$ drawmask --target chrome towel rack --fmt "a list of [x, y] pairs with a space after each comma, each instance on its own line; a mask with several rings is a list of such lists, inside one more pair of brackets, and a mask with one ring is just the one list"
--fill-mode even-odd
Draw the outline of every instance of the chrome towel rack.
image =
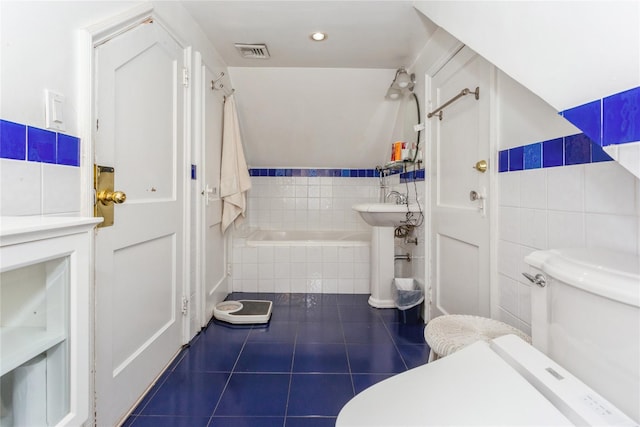
[[448, 101], [432, 112], [428, 113], [427, 118], [430, 118], [436, 115], [439, 117], [439, 121], [443, 119], [443, 110], [448, 106], [457, 100], [462, 97], [470, 94], [474, 94], [476, 100], [479, 100], [480, 91], [479, 87], [476, 87], [475, 91], [471, 91], [470, 89], [466, 88], [459, 93]]

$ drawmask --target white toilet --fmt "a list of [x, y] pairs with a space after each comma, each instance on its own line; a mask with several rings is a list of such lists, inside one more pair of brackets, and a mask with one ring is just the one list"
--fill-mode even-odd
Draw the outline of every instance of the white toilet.
[[640, 421], [640, 257], [607, 251], [587, 249], [536, 251], [524, 259], [532, 267], [528, 273], [540, 283], [532, 285], [532, 346], [511, 334], [488, 342], [477, 342], [446, 357], [387, 379], [363, 391], [346, 404], [337, 418], [336, 427], [366, 426], [497, 425], [509, 426], [524, 425], [538, 426], [575, 425], [638, 426]]

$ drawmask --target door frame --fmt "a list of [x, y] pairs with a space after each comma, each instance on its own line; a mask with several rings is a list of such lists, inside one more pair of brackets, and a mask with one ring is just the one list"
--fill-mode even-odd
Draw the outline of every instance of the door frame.
[[[187, 61], [189, 54], [186, 45], [175, 33], [167, 23], [155, 14], [153, 6], [146, 4], [140, 4], [122, 13], [81, 29], [78, 36], [78, 107], [78, 120], [79, 136], [81, 140], [80, 166], [81, 182], [81, 202], [80, 211], [82, 216], [93, 216], [95, 193], [93, 186], [93, 168], [95, 161], [95, 144], [93, 135], [96, 99], [95, 98], [95, 47], [139, 25], [150, 18], [162, 26], [184, 51], [183, 67], [190, 71], [191, 64]], [[90, 414], [95, 414], [96, 389], [95, 385], [96, 311], [96, 291], [95, 248], [97, 231], [95, 227], [90, 236], [89, 255], [89, 296], [91, 304], [89, 332], [91, 373], [90, 378], [90, 393], [94, 396], [90, 401]], [[191, 230], [190, 223], [191, 200], [189, 175], [185, 173], [182, 178], [184, 196], [183, 217], [183, 239], [181, 243], [184, 247], [183, 254], [183, 273], [181, 279], [183, 283], [183, 296], [188, 297], [190, 291], [189, 274], [190, 253], [189, 242]], [[183, 146], [186, 172], [191, 158], [191, 85], [184, 95], [184, 104]], [[187, 314], [183, 319], [182, 345], [189, 341], [188, 332], [188, 321], [191, 304], [187, 304]], [[91, 425], [95, 424], [95, 415], [92, 415]]]
[[[193, 282], [196, 287], [196, 293], [198, 300], [197, 309], [195, 305], [191, 307], [198, 310], [198, 318], [200, 322], [200, 328], [206, 327], [212, 316], [212, 311], [207, 309], [210, 300], [211, 292], [207, 282], [207, 231], [208, 227], [206, 198], [207, 174], [209, 168], [215, 168], [215, 165], [208, 164], [207, 153], [207, 138], [211, 135], [207, 134], [206, 128], [209, 118], [206, 104], [208, 91], [213, 91], [207, 80], [207, 69], [214, 73], [216, 68], [212, 63], [208, 62], [200, 52], [195, 51], [193, 57], [193, 106], [194, 164], [197, 164], [197, 191], [194, 195], [193, 209], [197, 210], [196, 216], [196, 231], [195, 236], [197, 249], [195, 267], [195, 273], [197, 277]], [[223, 265], [224, 269], [223, 278], [215, 284], [214, 289], [218, 290], [226, 287], [225, 294], [230, 293], [227, 269], [232, 241], [228, 234], [223, 235], [224, 255]], [[216, 188], [216, 195], [219, 200], [219, 181]], [[217, 96], [223, 102], [220, 90]], [[221, 130], [224, 125], [221, 117]], [[218, 298], [217, 302], [222, 301], [223, 298]], [[223, 72], [228, 73], [226, 67]]]

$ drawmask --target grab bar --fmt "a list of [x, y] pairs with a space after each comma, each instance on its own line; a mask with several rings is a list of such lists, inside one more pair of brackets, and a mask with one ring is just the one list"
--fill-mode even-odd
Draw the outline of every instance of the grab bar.
[[443, 117], [443, 112], [442, 110], [461, 97], [470, 94], [474, 94], [476, 100], [478, 100], [480, 91], [478, 86], [476, 89], [474, 92], [467, 88], [463, 89], [460, 93], [445, 103], [437, 109], [430, 113], [428, 113], [427, 118], [431, 118], [435, 115], [438, 115], [440, 121]]
[[406, 261], [411, 262], [412, 258], [410, 253], [406, 253], [408, 254], [400, 255], [394, 255], [394, 261], [397, 260], [402, 260]]

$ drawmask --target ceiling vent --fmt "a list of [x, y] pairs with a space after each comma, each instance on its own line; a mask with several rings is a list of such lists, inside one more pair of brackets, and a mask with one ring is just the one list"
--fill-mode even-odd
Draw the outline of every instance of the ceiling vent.
[[238, 50], [243, 58], [252, 59], [266, 59], [270, 58], [270, 55], [266, 45], [264, 44], [235, 44], [236, 49]]

